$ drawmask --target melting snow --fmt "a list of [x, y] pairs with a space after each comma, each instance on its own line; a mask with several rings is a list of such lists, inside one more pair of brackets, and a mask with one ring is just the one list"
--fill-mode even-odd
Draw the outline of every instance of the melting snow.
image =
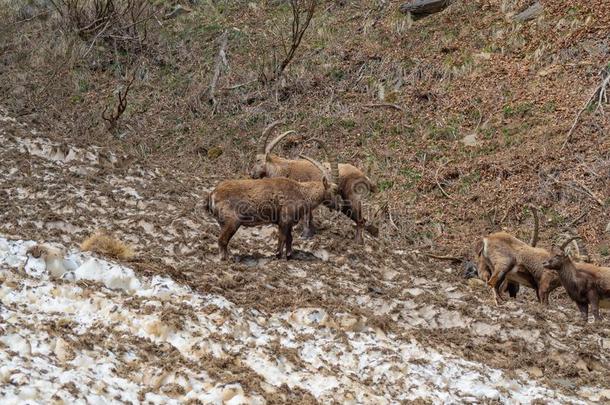
[[[0, 239], [0, 391], [0, 402], [4, 404], [53, 401], [102, 403], [118, 400], [131, 402], [180, 403], [190, 399], [219, 404], [264, 403], [261, 393], [251, 392], [239, 383], [220, 381], [201, 359], [208, 354], [216, 358], [235, 358], [261, 378], [266, 392], [282, 396], [279, 386], [299, 387], [323, 402], [338, 401], [345, 404], [368, 403], [386, 404], [423, 398], [437, 402], [475, 402], [483, 400], [524, 403], [543, 398], [563, 402], [581, 402], [576, 398], [568, 398], [527, 380], [510, 378], [501, 371], [424, 347], [414, 340], [407, 342], [368, 326], [364, 318], [345, 313], [332, 316], [320, 308], [300, 308], [293, 311], [268, 314], [237, 307], [220, 296], [198, 294], [168, 278], [157, 276], [150, 278], [139, 277], [129, 268], [76, 251], [45, 259], [28, 258], [26, 253], [36, 242]], [[155, 354], [148, 349], [137, 350], [142, 340], [157, 345], [168, 345], [176, 350], [185, 365], [175, 363], [168, 370], [147, 359]], [[162, 312], [177, 305], [190, 309], [194, 315], [176, 324]], [[82, 343], [86, 336], [100, 332], [112, 334], [111, 344], [100, 342]], [[475, 323], [471, 326], [484, 336], [491, 332], [485, 325]], [[422, 313], [413, 317], [413, 325], [435, 314]], [[447, 315], [444, 322], [459, 324], [467, 321]], [[603, 393], [582, 388], [594, 398], [603, 398]], [[47, 325], [65, 325], [62, 334]], [[81, 282], [99, 282], [103, 287], [89, 287]], [[537, 335], [518, 330], [527, 339], [535, 339]], [[201, 369], [186, 366], [190, 361], [201, 365]], [[138, 306], [131, 304], [134, 299], [140, 300]], [[419, 295], [415, 287], [410, 294]], [[61, 252], [63, 247], [51, 246]]]

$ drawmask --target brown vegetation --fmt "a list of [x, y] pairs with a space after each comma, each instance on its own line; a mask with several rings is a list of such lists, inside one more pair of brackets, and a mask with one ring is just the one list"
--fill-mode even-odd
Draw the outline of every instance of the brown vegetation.
[[82, 251], [89, 251], [113, 258], [123, 260], [131, 259], [134, 255], [133, 249], [129, 246], [110, 234], [104, 231], [97, 231], [82, 242], [80, 247]]

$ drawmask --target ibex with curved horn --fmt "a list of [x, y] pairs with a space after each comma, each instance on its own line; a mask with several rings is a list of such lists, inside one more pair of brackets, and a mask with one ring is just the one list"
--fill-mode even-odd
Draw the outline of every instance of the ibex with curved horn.
[[257, 180], [229, 180], [223, 181], [208, 195], [206, 207], [210, 213], [214, 215], [221, 227], [218, 243], [222, 260], [228, 260], [228, 243], [240, 226], [255, 226], [265, 224], [277, 224], [279, 232], [277, 254], [278, 258], [289, 258], [292, 254], [292, 227], [308, 212], [312, 210], [324, 201], [334, 201], [338, 195], [338, 190], [336, 176], [338, 169], [336, 160], [332, 160], [332, 168], [330, 172], [320, 163], [307, 157], [303, 157], [322, 173], [320, 180], [301, 182], [286, 178], [272, 178]]
[[580, 263], [574, 262], [565, 251], [570, 242], [580, 237], [573, 237], [564, 242], [561, 247], [553, 249], [553, 256], [543, 263], [544, 268], [555, 271], [558, 275], [561, 283], [564, 287], [570, 297], [577, 305], [585, 322], [588, 320], [588, 309], [590, 304], [596, 322], [602, 319], [599, 313], [599, 308], [610, 308], [610, 268], [597, 266], [587, 263]]
[[[363, 244], [363, 229], [374, 236], [378, 236], [378, 228], [371, 224], [367, 224], [362, 212], [362, 199], [367, 195], [378, 191], [377, 187], [361, 170], [350, 164], [339, 164], [337, 178], [341, 200], [340, 205], [325, 201], [324, 205], [330, 209], [339, 210], [344, 214], [352, 219], [356, 224], [355, 241]], [[298, 181], [320, 181], [321, 173], [313, 164], [306, 160], [302, 159], [295, 160], [285, 159], [271, 153], [279, 142], [294, 131], [285, 132], [268, 142], [269, 135], [274, 128], [282, 123], [282, 121], [275, 121], [265, 128], [262, 138], [264, 143], [260, 145], [251, 174], [253, 179], [265, 178], [286, 177]], [[315, 234], [313, 215], [305, 214], [303, 236], [309, 238]], [[321, 141], [313, 139], [319, 143], [326, 149]]]
[[530, 245], [505, 232], [492, 233], [483, 239], [483, 246], [479, 253], [479, 275], [493, 288], [496, 301], [502, 301], [500, 289], [505, 282], [526, 286], [535, 289], [539, 303], [548, 304], [548, 298], [551, 292], [561, 285], [558, 276], [551, 271], [543, 267], [543, 263], [550, 257], [550, 253], [544, 249], [535, 247], [538, 240], [538, 220], [537, 211], [531, 206], [534, 216], [535, 226]]

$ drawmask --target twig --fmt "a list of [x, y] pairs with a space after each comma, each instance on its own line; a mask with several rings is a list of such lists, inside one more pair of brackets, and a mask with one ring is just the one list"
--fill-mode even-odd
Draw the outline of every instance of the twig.
[[388, 205], [387, 209], [389, 220], [390, 223], [396, 231], [400, 233], [400, 230], [394, 221], [392, 215], [391, 211]]
[[449, 256], [437, 255], [431, 253], [423, 252], [422, 253], [422, 254], [428, 257], [439, 260], [444, 260], [454, 262], [461, 262], [465, 259], [453, 256]]
[[290, 3], [292, 10], [291, 41], [291, 46], [282, 62], [278, 65], [275, 66], [274, 77], [276, 80], [281, 76], [285, 69], [292, 60], [302, 40], [303, 36], [309, 25], [314, 14], [317, 4], [317, 0], [310, 0], [303, 11], [305, 15], [305, 19], [301, 23], [301, 13], [302, 11], [298, 0], [290, 0]]
[[579, 182], [574, 178], [574, 182], [588, 195], [597, 202], [600, 206], [604, 205], [603, 201], [598, 197], [597, 197], [593, 191], [586, 186], [586, 185]]
[[453, 198], [445, 192], [445, 191], [438, 180], [438, 173], [441, 167], [439, 165], [439, 169], [438, 167], [435, 174], [435, 181], [438, 187], [442, 193], [445, 197], [451, 200], [453, 200]]
[[391, 108], [399, 111], [403, 111], [403, 108], [400, 106], [396, 104], [386, 103], [377, 103], [373, 104], [368, 104], [364, 105], [364, 107], [371, 108], [375, 108], [382, 107]]
[[500, 219], [499, 224], [502, 224], [507, 218], [514, 207], [517, 203], [515, 202], [510, 205], [509, 206], [506, 211], [502, 218]]
[[589, 212], [588, 211], [584, 211], [583, 213], [573, 220], [567, 225], [567, 228], [571, 228], [572, 227], [587, 215], [588, 215]]
[[222, 88], [222, 90], [226, 91], [230, 90], [234, 90], [251, 84], [259, 80], [257, 79], [253, 79], [246, 82], [239, 84]]
[[217, 101], [215, 98], [215, 95], [217, 83], [219, 79], [221, 71], [221, 66], [224, 64], [226, 67], [226, 55], [225, 51], [228, 41], [228, 32], [226, 29], [221, 36], [220, 41], [220, 46], [215, 65], [214, 72], [209, 88], [208, 93], [208, 100], [215, 112]]
[[582, 193], [590, 197], [601, 206], [603, 207], [604, 205], [603, 201], [598, 197], [585, 185], [579, 182], [574, 178], [573, 179], [575, 185], [568, 183], [564, 183], [556, 179], [551, 176], [549, 176], [554, 183], [561, 185], [566, 186]]
[[[573, 123], [564, 141], [560, 150], [562, 152], [570, 139], [572, 134], [576, 128], [582, 113], [586, 110], [589, 105], [596, 97], [599, 93], [597, 104], [595, 111], [599, 109], [603, 101], [606, 100], [606, 88], [610, 82], [610, 72], [607, 72], [607, 75], [601, 83], [595, 89], [592, 93], [587, 99], [583, 106], [580, 110], [575, 118]], [[605, 68], [602, 72], [606, 72]]]

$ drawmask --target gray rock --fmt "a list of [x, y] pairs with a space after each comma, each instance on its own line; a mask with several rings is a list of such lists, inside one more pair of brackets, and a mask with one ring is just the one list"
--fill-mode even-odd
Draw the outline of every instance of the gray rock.
[[472, 134], [465, 136], [462, 140], [463, 144], [467, 146], [477, 146], [480, 144], [479, 143], [476, 137], [476, 134]]
[[427, 16], [441, 11], [454, 1], [452, 0], [412, 0], [400, 6], [400, 11], [403, 13], [410, 13], [415, 19], [422, 18]]
[[536, 2], [520, 13], [514, 16], [515, 21], [523, 22], [534, 19], [541, 15], [543, 11], [543, 6], [538, 2]]

